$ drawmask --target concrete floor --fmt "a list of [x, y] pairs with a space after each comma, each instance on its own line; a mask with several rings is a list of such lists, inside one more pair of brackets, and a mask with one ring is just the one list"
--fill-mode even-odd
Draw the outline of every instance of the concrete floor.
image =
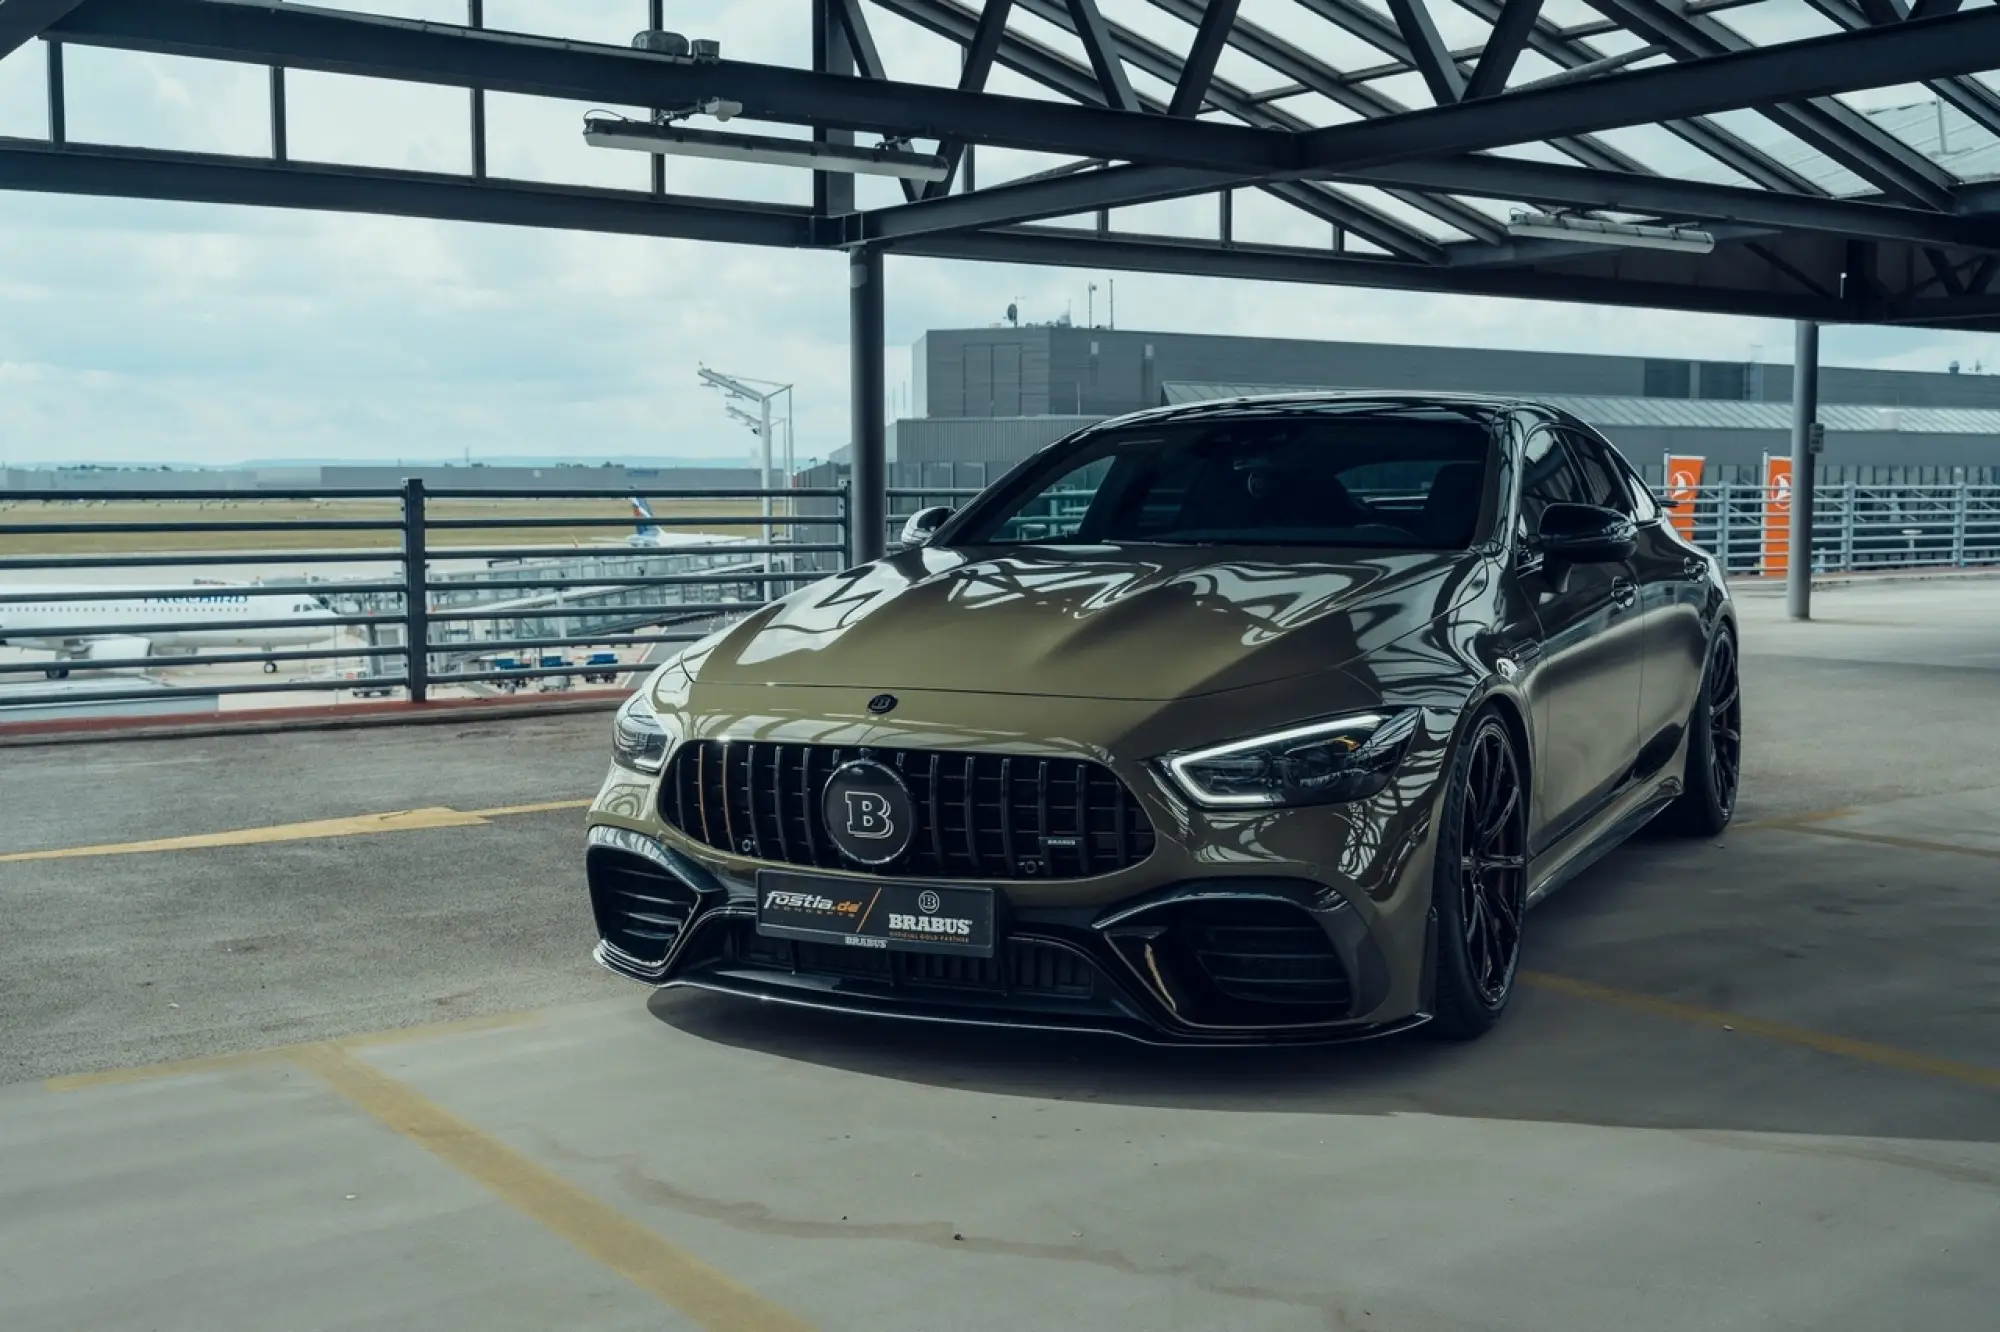
[[[1750, 770], [1739, 826], [1716, 844], [1640, 839], [1531, 917], [1528, 985], [1502, 1029], [1471, 1048], [1407, 1040], [1322, 1051], [1167, 1053], [1113, 1042], [886, 1025], [633, 989], [589, 967], [575, 807], [600, 777], [605, 718], [5, 751], [0, 765], [0, 1328], [466, 1328], [1191, 1329], [1873, 1329], [1989, 1326], [2000, 1301], [2000, 866], [2000, 582], [1897, 584], [1820, 593], [1818, 624], [1785, 623], [1781, 598], [1744, 596]], [[282, 828], [239, 844], [105, 856], [20, 859], [47, 850], [377, 815], [419, 810], [381, 823]]]

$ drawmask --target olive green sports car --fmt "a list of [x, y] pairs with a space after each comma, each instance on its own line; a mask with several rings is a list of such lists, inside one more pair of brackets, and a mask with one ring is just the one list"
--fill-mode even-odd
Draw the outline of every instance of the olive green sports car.
[[1472, 396], [1327, 394], [1231, 400], [1125, 416], [1051, 444], [956, 512], [930, 509], [909, 520], [902, 551], [827, 578], [761, 609], [662, 666], [616, 717], [613, 769], [590, 815], [586, 861], [602, 965], [634, 979], [830, 1009], [942, 1021], [1114, 1032], [1150, 1041], [1210, 1044], [1351, 1038], [1426, 1024], [1443, 1036], [1476, 1037], [1501, 1017], [1515, 984], [1527, 908], [1658, 815], [1694, 836], [1721, 831], [1738, 796], [1741, 719], [1734, 612], [1717, 563], [1681, 537], [1618, 451], [1577, 419], [1532, 401]]

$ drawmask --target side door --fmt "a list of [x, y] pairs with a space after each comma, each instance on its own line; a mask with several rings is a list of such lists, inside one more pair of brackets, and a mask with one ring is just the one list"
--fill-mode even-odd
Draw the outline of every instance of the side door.
[[1593, 493], [1562, 429], [1551, 425], [1532, 426], [1524, 448], [1516, 531], [1516, 577], [1542, 628], [1541, 653], [1528, 684], [1538, 741], [1534, 783], [1543, 820], [1534, 851], [1540, 851], [1586, 822], [1628, 779], [1640, 744], [1638, 720], [1645, 656], [1635, 573], [1631, 562], [1575, 564], [1545, 560], [1530, 548], [1543, 510], [1551, 503], [1593, 503]]
[[1639, 711], [1639, 775], [1648, 777], [1676, 754], [1693, 708], [1706, 662], [1707, 638], [1705, 614], [1709, 585], [1709, 560], [1675, 530], [1636, 471], [1613, 446], [1592, 431], [1573, 430], [1571, 443], [1585, 471], [1587, 483], [1607, 497], [1598, 501], [1633, 516], [1639, 540], [1632, 562], [1643, 620], [1645, 656]]

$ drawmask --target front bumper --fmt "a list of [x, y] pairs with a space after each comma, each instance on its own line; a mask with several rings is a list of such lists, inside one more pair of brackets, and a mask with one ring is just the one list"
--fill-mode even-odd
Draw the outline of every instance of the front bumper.
[[1185, 878], [1109, 904], [1047, 906], [1014, 903], [1003, 914], [996, 955], [990, 959], [859, 949], [760, 936], [755, 929], [755, 881], [719, 872], [657, 838], [634, 829], [601, 824], [591, 827], [586, 859], [592, 903], [601, 937], [594, 957], [615, 973], [656, 987], [689, 987], [815, 1008], [937, 1022], [1109, 1033], [1151, 1043], [1221, 1045], [1350, 1040], [1385, 1034], [1427, 1021], [1421, 1003], [1398, 1002], [1392, 992], [1417, 993], [1422, 987], [1396, 985], [1391, 963], [1360, 907], [1334, 888], [1305, 877], [1228, 875]]

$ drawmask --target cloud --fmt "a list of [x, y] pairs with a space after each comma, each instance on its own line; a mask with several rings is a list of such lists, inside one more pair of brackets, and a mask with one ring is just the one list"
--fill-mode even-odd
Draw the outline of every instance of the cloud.
[[[0, 216], [0, 459], [217, 462], [289, 456], [401, 457], [670, 455], [745, 458], [753, 441], [696, 382], [696, 364], [796, 384], [799, 453], [820, 456], [847, 442], [847, 283], [843, 256], [357, 216], [12, 194]], [[1790, 327], [1763, 321], [1384, 292], [892, 259], [887, 269], [891, 396], [907, 394], [909, 344], [928, 328], [994, 324], [1012, 301], [1032, 320], [1085, 311], [1086, 284], [1116, 282], [1119, 325], [1165, 330], [1685, 356], [1789, 358]], [[265, 70], [71, 47], [64, 52], [73, 139], [255, 155], [269, 151]], [[469, 163], [465, 93], [290, 71], [287, 77], [290, 151], [299, 159], [460, 172]], [[491, 171], [526, 179], [643, 188], [646, 158], [585, 148], [578, 132], [585, 106], [497, 95], [488, 99]], [[677, 0], [669, 12], [689, 35], [720, 37], [729, 56], [797, 65], [806, 61], [804, 24], [768, 22], [769, 5]], [[629, 0], [487, 0], [491, 27], [624, 43], [642, 11]], [[1939, 333], [1829, 330], [1830, 360], [1940, 368], [1949, 360], [2000, 362], [1991, 340]], [[737, 164], [672, 161], [671, 190], [803, 204], [810, 188], [805, 173]], [[956, 76], [953, 46], [872, 8], [883, 59], [897, 76], [941, 84]], [[34, 43], [0, 63], [0, 134], [44, 134], [43, 48]], [[1242, 191], [1235, 212], [1239, 238], [1325, 245], [1328, 226], [1255, 191]], [[1213, 235], [1215, 204], [1198, 199], [1120, 211], [1118, 225], [1184, 235]], [[1106, 12], [1179, 50], [1190, 30], [1139, 0], [1115, 0]], [[1264, 5], [1330, 54], [1359, 44], [1296, 5]], [[460, 0], [381, 0], [345, 7], [460, 22]], [[982, 182], [1048, 166], [1050, 158], [998, 151], [978, 156]], [[893, 182], [866, 180], [864, 204], [900, 199]], [[1256, 84], [1259, 76], [1232, 53], [1223, 75]], [[1036, 97], [1047, 91], [1008, 75], [993, 86]], [[1415, 103], [1423, 94], [1406, 80], [1384, 89]]]

